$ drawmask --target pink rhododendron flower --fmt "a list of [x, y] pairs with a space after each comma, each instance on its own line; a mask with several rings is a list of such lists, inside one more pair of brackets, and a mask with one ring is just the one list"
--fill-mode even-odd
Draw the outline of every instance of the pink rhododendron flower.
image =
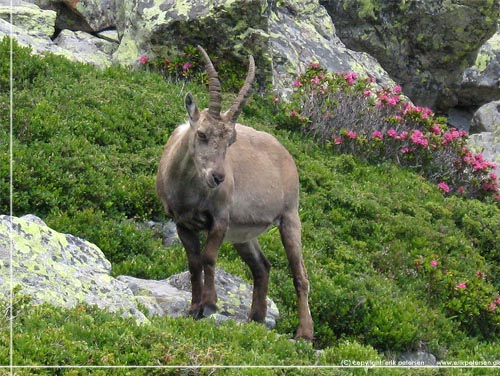
[[490, 311], [494, 311], [496, 310], [496, 306], [495, 302], [491, 302], [488, 307], [488, 308]]
[[377, 139], [382, 140], [383, 136], [382, 132], [377, 130], [372, 133], [372, 137], [373, 139]]
[[394, 85], [393, 92], [396, 94], [400, 94], [402, 91], [402, 87], [400, 85], [396, 85], [395, 87]]
[[476, 277], [482, 279], [484, 277], [484, 273], [480, 271], [477, 271], [476, 273]]
[[438, 266], [438, 262], [435, 260], [431, 260], [430, 263], [431, 267], [436, 268]]
[[407, 147], [404, 147], [400, 149], [400, 152], [404, 154], [407, 154], [412, 152], [413, 150], [411, 148]]
[[314, 69], [318, 69], [320, 68], [320, 64], [317, 62], [310, 62], [309, 65], [309, 67]]
[[498, 297], [495, 302], [496, 302], [497, 305], [500, 305], [500, 297]]
[[182, 67], [183, 71], [186, 71], [193, 67], [192, 63], [188, 62], [185, 62]]
[[344, 78], [348, 83], [348, 84], [352, 86], [355, 82], [358, 76], [357, 73], [353, 72], [349, 72], [344, 74]]
[[297, 87], [295, 88], [302, 86], [302, 82], [301, 84], [300, 80], [295, 80], [293, 83], [293, 87]]
[[351, 139], [356, 139], [357, 135], [356, 132], [352, 131], [348, 131], [346, 134], [346, 138], [347, 137]]
[[450, 187], [445, 182], [441, 182], [437, 184], [438, 188], [442, 190], [442, 191], [446, 193], [450, 192]]
[[397, 136], [397, 131], [394, 129], [392, 128], [387, 131], [388, 136], [392, 138], [396, 138]]
[[419, 130], [414, 130], [411, 136], [411, 138], [412, 142], [418, 145], [420, 145], [424, 147], [427, 147], [428, 145], [428, 141], [425, 137], [423, 133]]
[[311, 83], [316, 84], [316, 85], [320, 83], [320, 80], [318, 76], [315, 76], [312, 80], [311, 78]]
[[335, 138], [334, 141], [335, 144], [338, 145], [342, 143], [342, 139], [340, 138]]
[[363, 93], [364, 96], [367, 97], [371, 95], [372, 95], [372, 94], [371, 90], [364, 90]]
[[436, 135], [440, 135], [441, 133], [441, 126], [440, 128], [439, 124], [435, 124], [432, 129], [432, 132]]
[[461, 282], [457, 284], [456, 287], [458, 289], [466, 289], [467, 287], [466, 283], [465, 282]]
[[148, 63], [149, 59], [146, 55], [141, 55], [139, 58], [139, 63], [143, 65], [147, 63]]

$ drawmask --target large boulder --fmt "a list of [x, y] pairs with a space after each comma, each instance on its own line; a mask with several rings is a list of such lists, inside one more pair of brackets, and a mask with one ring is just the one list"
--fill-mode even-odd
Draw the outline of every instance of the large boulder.
[[500, 100], [496, 100], [483, 105], [475, 112], [471, 122], [470, 133], [492, 132], [496, 131], [500, 131]]
[[354, 0], [320, 0], [331, 16], [337, 29], [337, 34], [348, 48], [366, 52], [376, 58], [395, 80], [402, 84], [406, 94], [417, 104], [427, 106], [439, 111], [445, 112], [457, 104], [457, 83], [465, 67], [471, 65], [480, 46], [496, 32], [500, 9], [498, 1], [482, 0], [447, 1], [443, 0], [429, 1], [403, 1], [381, 0], [374, 1]]
[[25, 30], [29, 30], [34, 35], [42, 35], [48, 37], [54, 36], [55, 30], [56, 12], [49, 10], [44, 10], [33, 4], [23, 1], [16, 0], [12, 2], [12, 6], [6, 3], [0, 3], [0, 19], [10, 22], [12, 18], [13, 25]]
[[320, 63], [324, 67], [333, 72], [341, 72], [352, 71], [356, 72], [362, 77], [370, 76], [376, 78], [379, 85], [384, 86], [395, 86], [394, 82], [387, 73], [374, 58], [363, 52], [358, 52], [348, 49], [337, 36], [335, 27], [324, 7], [319, 4], [318, 0], [285, 0], [276, 3], [272, 8], [269, 20], [270, 50], [273, 66], [272, 75], [273, 88], [281, 92], [292, 87], [292, 78], [298, 73], [303, 72], [309, 63], [314, 62]]
[[462, 75], [459, 83], [460, 87], [458, 94], [459, 105], [462, 107], [476, 107], [500, 98], [500, 29], [479, 49], [477, 56], [473, 65], [465, 70]]
[[112, 54], [118, 47], [118, 43], [102, 38], [97, 37], [82, 31], [78, 31], [74, 32], [69, 30], [63, 30], [53, 41], [55, 45], [66, 51], [68, 55], [72, 55], [71, 60], [86, 63], [92, 64], [101, 68], [109, 67], [112, 63]]
[[110, 276], [111, 265], [97, 246], [84, 240], [68, 234], [62, 234], [50, 228], [39, 218], [31, 215], [19, 218], [2, 215], [0, 219], [0, 296], [8, 296], [11, 286], [10, 273], [12, 268], [12, 285], [21, 287], [21, 293], [31, 296], [34, 303], [48, 303], [59, 306], [72, 307], [82, 303], [96, 305], [100, 308], [134, 317], [141, 323], [147, 320], [144, 314], [139, 310], [133, 294], [126, 284]]
[[362, 76], [375, 76], [382, 85], [394, 85], [389, 76], [373, 58], [366, 54], [347, 49], [335, 34], [335, 28], [329, 16], [317, 0], [286, 0], [278, 2], [261, 0], [201, 0], [191, 3], [160, 0], [135, 0], [117, 2], [117, 26], [121, 39], [121, 45], [113, 57], [117, 63], [130, 66], [140, 66], [139, 57], [145, 55], [152, 60], [169, 58], [187, 46], [200, 44], [220, 61], [232, 61], [246, 67], [248, 54], [254, 54], [257, 67], [257, 81], [263, 87], [270, 84], [279, 92], [291, 86], [292, 77], [304, 70], [309, 62], [318, 62], [332, 71], [356, 71]]
[[137, 65], [139, 56], [146, 55], [151, 59], [164, 59], [172, 56], [187, 46], [203, 45], [208, 52], [216, 55], [225, 61], [239, 61], [246, 66], [248, 61], [248, 52], [252, 51], [259, 69], [259, 76], [270, 64], [266, 56], [268, 36], [265, 31], [267, 27], [267, 2], [263, 0], [248, 0], [244, 1], [232, 0], [201, 0], [194, 2], [184, 2], [169, 0], [125, 0], [117, 1], [117, 28], [121, 38], [121, 44], [114, 56], [116, 62], [123, 65], [132, 66]]
[[83, 31], [91, 33], [100, 31], [115, 26], [115, 16], [116, 12], [115, 5], [115, 0], [87, 0], [83, 1], [79, 0], [27, 0], [38, 5], [42, 8], [52, 10], [57, 13], [57, 18], [56, 25], [58, 29], [67, 29], [75, 31]]

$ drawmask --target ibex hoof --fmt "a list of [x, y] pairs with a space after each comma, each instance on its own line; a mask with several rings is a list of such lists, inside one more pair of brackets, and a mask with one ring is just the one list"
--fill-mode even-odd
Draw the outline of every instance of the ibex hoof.
[[216, 305], [211, 304], [208, 304], [204, 305], [199, 305], [196, 309], [190, 310], [190, 314], [196, 319], [202, 319], [208, 317], [217, 312], [217, 308]]

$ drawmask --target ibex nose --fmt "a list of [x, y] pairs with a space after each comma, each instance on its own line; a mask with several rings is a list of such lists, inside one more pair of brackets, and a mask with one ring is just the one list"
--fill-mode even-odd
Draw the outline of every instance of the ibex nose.
[[213, 179], [216, 184], [216, 185], [220, 185], [225, 179], [225, 174], [216, 172], [213, 172], [212, 175]]

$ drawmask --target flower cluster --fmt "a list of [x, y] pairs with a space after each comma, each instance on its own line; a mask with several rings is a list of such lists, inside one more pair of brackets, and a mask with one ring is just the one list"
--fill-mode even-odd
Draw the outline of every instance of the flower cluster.
[[492, 171], [495, 167], [495, 163], [484, 160], [482, 154], [473, 154], [466, 146], [468, 134], [464, 131], [448, 127], [445, 118], [437, 117], [430, 108], [412, 105], [403, 96], [401, 86], [379, 88], [375, 86], [375, 81], [372, 77], [362, 78], [355, 72], [327, 73], [318, 63], [311, 63], [306, 72], [293, 81], [294, 92], [289, 103], [278, 102], [280, 106], [285, 106], [293, 124], [300, 127], [302, 131], [324, 142], [340, 153], [350, 153], [372, 162], [378, 163], [389, 160], [418, 171], [436, 184], [443, 193], [479, 198], [492, 197], [500, 202], [498, 191], [498, 178]]

